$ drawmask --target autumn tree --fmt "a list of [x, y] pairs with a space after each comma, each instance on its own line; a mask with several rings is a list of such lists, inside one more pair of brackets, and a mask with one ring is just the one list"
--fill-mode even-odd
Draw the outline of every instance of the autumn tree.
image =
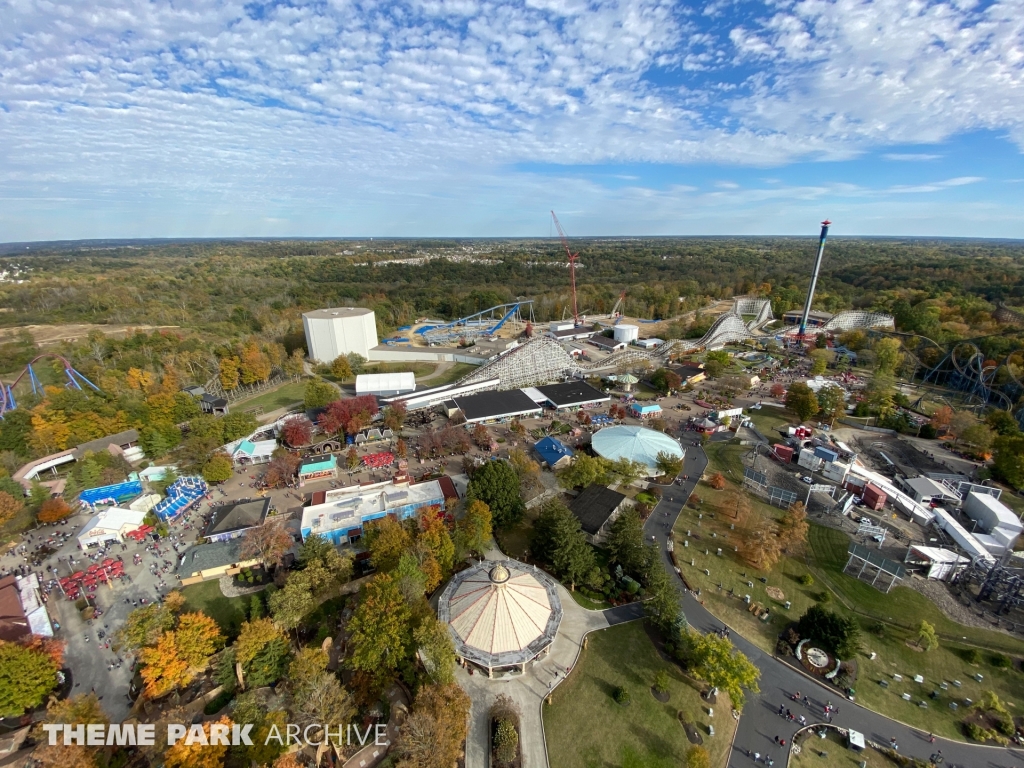
[[744, 688], [755, 694], [759, 692], [758, 681], [761, 672], [746, 656], [734, 648], [730, 640], [710, 632], [705, 634], [694, 633], [691, 637], [691, 669], [696, 676], [713, 686], [722, 689], [728, 694], [735, 709], [742, 710], [744, 703]]
[[519, 448], [514, 448], [509, 451], [509, 462], [515, 470], [520, 482], [520, 486], [523, 491], [527, 491], [540, 486], [540, 465], [534, 460], [523, 450]]
[[820, 408], [815, 394], [805, 382], [794, 382], [790, 386], [785, 396], [785, 407], [796, 414], [801, 421], [805, 421], [817, 413]]
[[805, 506], [802, 501], [794, 501], [779, 522], [779, 531], [780, 547], [787, 552], [798, 551], [806, 541], [809, 528]]
[[272, 684], [284, 674], [289, 658], [289, 645], [286, 637], [270, 618], [259, 618], [243, 623], [239, 636], [234, 645], [234, 652], [238, 663], [241, 664], [247, 685], [255, 687]]
[[353, 374], [351, 366], [346, 356], [340, 355], [331, 362], [330, 367], [330, 373], [335, 379], [344, 380], [351, 378]]
[[411, 549], [413, 541], [410, 533], [405, 525], [391, 517], [387, 516], [367, 523], [364, 527], [364, 535], [365, 545], [371, 555], [371, 561], [377, 570], [383, 572], [389, 571], [396, 567], [402, 554]]
[[367, 676], [376, 690], [380, 690], [393, 676], [406, 655], [411, 633], [409, 609], [394, 579], [386, 573], [380, 573], [364, 587], [360, 600], [349, 622], [350, 653], [346, 661], [350, 668]]
[[141, 674], [145, 683], [145, 693], [150, 698], [157, 698], [165, 694], [188, 685], [205, 666], [209, 659], [224, 643], [224, 639], [215, 621], [204, 613], [186, 613], [181, 616], [175, 630], [163, 632], [157, 639], [155, 644], [141, 649], [139, 653], [139, 659], [142, 665]]
[[310, 444], [312, 437], [313, 425], [311, 421], [303, 415], [292, 417], [286, 420], [282, 427], [282, 436], [287, 445], [297, 448]]
[[250, 341], [243, 346], [239, 359], [238, 365], [241, 383], [247, 385], [268, 380], [271, 374], [272, 368], [270, 360], [255, 341]]
[[440, 567], [443, 579], [449, 575], [454, 565], [455, 548], [441, 512], [437, 507], [427, 507], [419, 512], [418, 517], [419, 531], [417, 537], [417, 543], [427, 548]]
[[[223, 768], [228, 750], [227, 744], [210, 744], [211, 722], [201, 724], [203, 737], [187, 743], [188, 739], [182, 739], [168, 747], [164, 759], [164, 768]], [[229, 734], [232, 722], [226, 715], [215, 722], [220, 725], [226, 727]]]
[[23, 497], [16, 497], [5, 491], [0, 491], [0, 525], [4, 524], [15, 517], [24, 507], [24, 502]]
[[219, 380], [224, 390], [230, 392], [238, 387], [240, 379], [239, 361], [238, 357], [228, 356], [220, 359], [219, 364]]
[[456, 683], [444, 685], [429, 685], [421, 688], [415, 700], [412, 712], [401, 728], [394, 748], [397, 759], [396, 768], [432, 768], [455, 765], [462, 754], [462, 747], [468, 733], [469, 697]]
[[65, 745], [61, 743], [52, 746], [48, 745], [48, 738], [42, 727], [42, 723], [69, 725], [109, 724], [109, 720], [96, 694], [84, 694], [61, 700], [51, 696], [43, 721], [37, 725], [34, 736], [39, 747], [31, 754], [37, 768], [96, 768], [96, 759], [102, 747], [74, 744]]
[[769, 391], [772, 397], [779, 398], [784, 396], [786, 392], [786, 388], [780, 383], [776, 382], [777, 383], [773, 383]]
[[61, 498], [50, 498], [43, 502], [38, 515], [38, 520], [42, 523], [49, 523], [56, 522], [65, 518], [71, 514], [72, 510], [70, 506]]
[[383, 423], [385, 427], [392, 430], [397, 433], [401, 430], [405, 422], [407, 415], [407, 408], [404, 402], [399, 401], [390, 404], [383, 411]]
[[[324, 671], [317, 675], [304, 686], [295, 713], [296, 722], [304, 728], [321, 724], [330, 724], [331, 730], [335, 733], [352, 720], [356, 713], [356, 706], [350, 693], [343, 688], [337, 676], [330, 672]], [[310, 733], [322, 733], [322, 728], [311, 728]]]
[[271, 487], [278, 487], [290, 484], [295, 477], [302, 460], [300, 456], [287, 451], [282, 448], [277, 448], [268, 465], [264, 477], [264, 482]]
[[899, 339], [886, 337], [878, 340], [873, 347], [873, 351], [876, 357], [876, 372], [891, 375], [896, 374], [902, 366], [905, 356], [902, 351], [902, 345]]
[[262, 525], [250, 529], [244, 533], [240, 555], [244, 559], [257, 559], [267, 568], [279, 566], [287, 553], [295, 543], [292, 537], [286, 530], [284, 519], [276, 518], [267, 521]]
[[[176, 621], [175, 613], [170, 610], [165, 600], [164, 604], [153, 603], [137, 608], [130, 613], [114, 636], [116, 648], [130, 653], [145, 646], [154, 644], [162, 633], [173, 629]], [[180, 596], [180, 592], [173, 592], [172, 594]]]
[[741, 556], [749, 563], [760, 570], [771, 570], [780, 558], [782, 548], [776, 523], [771, 518], [758, 516], [745, 531], [739, 546]]
[[723, 490], [726, 486], [726, 481], [721, 472], [717, 472], [710, 478], [708, 482], [711, 487], [717, 490]]
[[468, 502], [463, 516], [457, 523], [457, 529], [462, 533], [464, 542], [469, 549], [482, 554], [488, 547], [492, 537], [492, 523], [490, 509], [486, 503], [478, 500]]
[[363, 395], [352, 398], [335, 399], [328, 403], [325, 410], [318, 418], [318, 425], [325, 433], [330, 435], [337, 434], [343, 431], [348, 434], [354, 434], [367, 427], [379, 410], [376, 397], [370, 395]]

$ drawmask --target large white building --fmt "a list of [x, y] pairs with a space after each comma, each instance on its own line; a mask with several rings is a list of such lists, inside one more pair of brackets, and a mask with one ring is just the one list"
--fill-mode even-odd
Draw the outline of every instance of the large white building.
[[303, 321], [308, 353], [311, 360], [328, 363], [340, 356], [355, 353], [369, 360], [371, 350], [378, 345], [374, 311], [366, 308], [342, 307], [317, 310], [303, 314]]

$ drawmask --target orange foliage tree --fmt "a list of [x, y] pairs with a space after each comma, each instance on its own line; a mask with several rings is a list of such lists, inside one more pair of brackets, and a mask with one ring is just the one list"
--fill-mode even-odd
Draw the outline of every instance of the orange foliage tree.
[[7, 522], [20, 512], [24, 508], [24, 503], [23, 499], [17, 498], [6, 492], [0, 490], [0, 524]]
[[38, 516], [38, 520], [43, 523], [47, 523], [56, 522], [65, 518], [72, 512], [71, 508], [62, 498], [51, 498], [44, 501], [40, 509]]
[[[215, 745], [209, 744], [211, 723], [204, 723], [202, 727], [205, 739], [194, 739], [192, 744], [186, 744], [186, 739], [182, 739], [168, 748], [164, 762], [165, 768], [223, 768], [229, 746], [219, 744]], [[217, 724], [226, 726], [230, 729], [232, 722], [227, 716], [218, 719]]]

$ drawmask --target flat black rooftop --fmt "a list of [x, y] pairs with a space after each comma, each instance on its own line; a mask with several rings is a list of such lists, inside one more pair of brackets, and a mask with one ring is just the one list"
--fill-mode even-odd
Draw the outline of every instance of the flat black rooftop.
[[583, 530], [592, 535], [596, 535], [615, 510], [627, 497], [623, 494], [606, 487], [594, 484], [589, 486], [576, 497], [569, 505], [570, 511], [579, 519]]
[[520, 389], [479, 393], [454, 398], [455, 402], [467, 420], [493, 419], [541, 410], [540, 406]]
[[204, 536], [208, 537], [256, 527], [262, 525], [268, 514], [271, 501], [269, 496], [264, 498], [230, 504], [219, 507], [215, 510], [210, 523], [204, 532]]
[[608, 401], [611, 397], [583, 381], [572, 381], [563, 383], [535, 387], [557, 407], [565, 407], [598, 401]]

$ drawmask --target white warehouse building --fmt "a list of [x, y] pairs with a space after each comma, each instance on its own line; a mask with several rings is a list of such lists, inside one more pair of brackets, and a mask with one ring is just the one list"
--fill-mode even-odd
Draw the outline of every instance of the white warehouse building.
[[340, 356], [355, 353], [369, 360], [371, 350], [378, 345], [374, 311], [366, 308], [343, 307], [317, 310], [303, 314], [303, 323], [309, 356], [311, 360], [328, 363]]

